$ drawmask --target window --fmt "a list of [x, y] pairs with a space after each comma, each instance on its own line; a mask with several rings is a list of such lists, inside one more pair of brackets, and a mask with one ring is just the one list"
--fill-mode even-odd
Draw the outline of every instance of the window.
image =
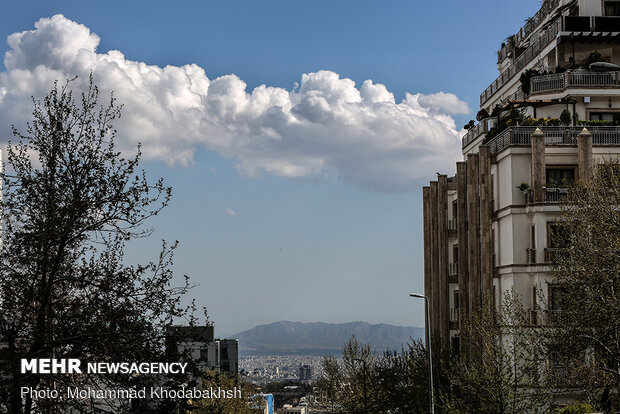
[[563, 188], [567, 187], [573, 183], [575, 179], [575, 167], [561, 167], [555, 168], [547, 168], [546, 173], [546, 186], [549, 188]]
[[568, 247], [570, 243], [570, 237], [571, 235], [568, 226], [562, 223], [554, 222], [548, 223], [547, 240], [547, 246], [550, 248], [559, 249]]
[[458, 245], [456, 244], [454, 245], [453, 246], [453, 263], [458, 263], [459, 258], [458, 253]]
[[459, 292], [460, 291], [456, 290], [454, 292], [454, 307], [455, 309], [459, 309], [460, 305]]
[[455, 219], [457, 218], [458, 214], [458, 207], [457, 200], [454, 200], [452, 203], [452, 218]]
[[620, 1], [609, 1], [605, 3], [605, 16], [620, 16]]
[[614, 121], [616, 118], [615, 113], [611, 112], [591, 112], [590, 115], [590, 120], [593, 121]]

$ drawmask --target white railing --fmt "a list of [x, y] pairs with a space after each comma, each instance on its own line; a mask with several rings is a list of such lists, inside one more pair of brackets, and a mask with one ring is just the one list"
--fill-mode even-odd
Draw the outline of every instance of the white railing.
[[449, 275], [452, 276], [458, 275], [458, 262], [454, 262], [449, 264]]
[[452, 231], [456, 231], [457, 229], [457, 220], [455, 217], [454, 219], [448, 220], [448, 230]]
[[593, 72], [574, 72], [572, 71], [563, 73], [546, 75], [533, 77], [531, 80], [531, 94], [546, 93], [557, 91], [562, 91], [570, 87], [605, 88], [616, 88], [620, 87], [620, 72], [605, 72], [601, 73]]
[[450, 322], [458, 322], [459, 320], [459, 309], [457, 308], [450, 308], [450, 313], [449, 318], [450, 316]]

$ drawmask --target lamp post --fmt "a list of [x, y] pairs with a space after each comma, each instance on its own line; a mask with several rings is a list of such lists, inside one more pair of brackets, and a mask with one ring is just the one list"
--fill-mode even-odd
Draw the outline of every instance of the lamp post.
[[368, 414], [367, 407], [367, 388], [366, 383], [367, 379], [366, 360], [364, 359], [356, 358], [353, 360], [357, 361], [362, 362], [363, 366], [363, 376], [364, 374], [363, 389], [364, 409], [364, 414]]
[[428, 358], [429, 372], [429, 394], [430, 414], [434, 414], [433, 380], [432, 359], [431, 343], [430, 322], [430, 314], [429, 303], [428, 298], [424, 295], [417, 293], [410, 293], [410, 296], [416, 298], [421, 298], [425, 300], [426, 310], [426, 345]]

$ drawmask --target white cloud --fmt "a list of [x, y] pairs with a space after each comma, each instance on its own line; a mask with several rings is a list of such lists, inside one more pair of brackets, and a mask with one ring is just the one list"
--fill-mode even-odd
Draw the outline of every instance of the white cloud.
[[237, 216], [240, 214], [234, 210], [229, 208], [225, 208], [225, 212], [230, 216]]
[[[120, 144], [125, 148], [133, 148], [142, 141], [144, 157], [183, 165], [191, 163], [195, 149], [201, 145], [235, 161], [240, 172], [250, 177], [263, 172], [288, 177], [301, 177], [313, 175], [336, 176], [367, 188], [389, 191], [416, 189], [420, 181], [432, 176], [431, 171], [453, 171], [453, 161], [459, 157], [460, 141], [452, 115], [468, 113], [468, 105], [452, 94], [441, 92], [429, 95], [409, 94], [398, 104], [384, 85], [367, 80], [358, 89], [353, 81], [330, 71], [301, 74], [301, 83], [293, 91], [262, 85], [248, 92], [245, 82], [233, 74], [209, 80], [203, 68], [196, 65], [158, 67], [126, 59], [120, 51], [97, 52], [99, 37], [87, 28], [60, 15], [36, 21], [35, 30], [12, 34], [8, 39], [10, 49], [5, 55], [5, 72], [0, 73], [0, 125], [24, 125], [32, 111], [30, 96], [41, 97], [50, 89], [53, 81], [79, 76], [74, 86], [84, 88], [91, 70], [103, 96], [112, 91], [125, 108], [117, 126]], [[8, 127], [2, 127], [0, 138], [4, 141], [10, 138]]]

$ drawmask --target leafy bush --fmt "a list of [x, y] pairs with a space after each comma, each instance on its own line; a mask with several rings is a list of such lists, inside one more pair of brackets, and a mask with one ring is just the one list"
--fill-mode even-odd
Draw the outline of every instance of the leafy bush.
[[593, 413], [594, 410], [592, 406], [588, 404], [581, 404], [565, 407], [559, 408], [554, 411], [554, 414], [586, 414]]
[[562, 124], [566, 125], [570, 125], [571, 123], [572, 118], [571, 113], [567, 110], [569, 109], [564, 109], [561, 114], [559, 119], [561, 120]]
[[591, 52], [589, 56], [585, 59], [582, 66], [586, 69], [589, 69], [590, 64], [598, 62], [607, 62], [608, 60], [601, 55], [598, 51], [593, 51], [595, 52]]

